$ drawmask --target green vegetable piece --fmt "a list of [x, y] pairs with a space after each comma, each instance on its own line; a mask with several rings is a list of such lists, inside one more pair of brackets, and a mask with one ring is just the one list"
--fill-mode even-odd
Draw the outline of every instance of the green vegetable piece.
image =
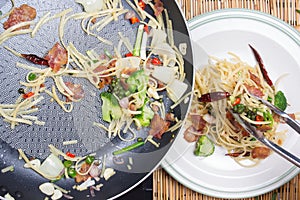
[[278, 91], [275, 95], [274, 101], [274, 105], [278, 108], [283, 111], [286, 109], [287, 105], [287, 100], [283, 92], [282, 91]]
[[108, 50], [105, 49], [104, 52], [106, 56], [110, 59], [114, 58], [113, 57]]
[[87, 156], [85, 160], [86, 163], [88, 164], [92, 164], [95, 159], [95, 157], [93, 156]]
[[131, 74], [126, 81], [126, 82], [129, 86], [128, 90], [132, 93], [136, 92], [140, 92], [141, 91], [145, 88], [146, 88], [148, 81], [148, 77], [144, 72], [144, 70], [138, 70]]
[[36, 75], [35, 73], [30, 73], [28, 76], [28, 80], [31, 81], [35, 80], [37, 76]]
[[113, 155], [117, 155], [122, 154], [129, 151], [137, 148], [143, 145], [144, 145], [144, 141], [136, 141], [138, 142], [134, 143], [133, 144], [123, 148], [119, 150], [113, 152]]
[[196, 144], [196, 149], [195, 147], [194, 153], [196, 156], [200, 156], [205, 157], [212, 155], [215, 149], [214, 143], [205, 135], [201, 135], [203, 136], [200, 136]]
[[71, 178], [75, 178], [75, 177], [77, 174], [76, 170], [73, 168], [68, 168], [67, 172], [68, 174]]
[[122, 110], [119, 104], [117, 98], [111, 93], [107, 92], [103, 92], [101, 93], [102, 105], [102, 116], [103, 120], [107, 122], [111, 122], [112, 119], [119, 119], [122, 115]]
[[263, 112], [264, 121], [269, 121], [272, 123], [270, 125], [272, 126], [274, 122], [274, 120], [272, 115], [273, 114], [267, 111], [265, 112]]
[[142, 24], [140, 24], [138, 28], [136, 39], [133, 51], [132, 52], [133, 56], [137, 56], [138, 57], [140, 56], [141, 46], [142, 40], [144, 29], [144, 25]]
[[236, 104], [238, 105], [233, 106], [233, 112], [240, 114], [244, 112], [245, 110], [245, 105], [241, 104]]
[[63, 164], [64, 164], [64, 167], [68, 168], [72, 166], [73, 162], [69, 160], [65, 160]]
[[141, 126], [146, 127], [148, 127], [150, 125], [151, 121], [154, 116], [154, 113], [150, 107], [149, 108], [146, 104], [140, 109], [138, 110], [142, 111], [142, 113], [134, 116], [134, 118], [135, 118], [140, 121]]

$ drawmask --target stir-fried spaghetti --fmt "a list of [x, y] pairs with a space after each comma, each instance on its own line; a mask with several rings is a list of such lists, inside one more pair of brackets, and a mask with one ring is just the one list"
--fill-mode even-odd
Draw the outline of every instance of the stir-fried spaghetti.
[[270, 154], [270, 150], [264, 146], [242, 128], [227, 109], [233, 109], [233, 111], [240, 114], [243, 119], [249, 122], [265, 135], [268, 139], [280, 145], [282, 144], [285, 137], [285, 131], [280, 132], [276, 131], [280, 120], [271, 110], [252, 96], [253, 95], [259, 96], [274, 103], [278, 95], [283, 93], [277, 91], [266, 82], [258, 65], [253, 67], [242, 61], [237, 55], [231, 54], [231, 60], [221, 59], [211, 57], [209, 65], [197, 71], [196, 75], [195, 96], [187, 124], [188, 127], [185, 133], [185, 139], [190, 142], [197, 140], [199, 135], [207, 135], [218, 145], [224, 147], [227, 151], [227, 156], [231, 156], [240, 164], [244, 166], [249, 166], [249, 163], [245, 164], [242, 160], [249, 160], [253, 161], [250, 166], [257, 164], [260, 159], [264, 159]]

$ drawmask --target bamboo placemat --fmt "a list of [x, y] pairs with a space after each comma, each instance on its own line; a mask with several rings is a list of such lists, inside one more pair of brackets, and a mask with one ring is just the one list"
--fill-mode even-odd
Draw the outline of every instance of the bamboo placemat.
[[[187, 20], [191, 19], [196, 16], [214, 10], [226, 8], [244, 8], [262, 11], [271, 15], [275, 16], [293, 26], [300, 31], [300, 14], [296, 13], [296, 9], [300, 9], [300, 0], [176, 0], [179, 4]], [[221, 199], [212, 197], [193, 191], [174, 180], [164, 169], [160, 168], [153, 172], [153, 199], [156, 200], [223, 200]], [[256, 197], [241, 199], [244, 200], [300, 200], [300, 174], [299, 174], [290, 181], [279, 188], [265, 194]]]

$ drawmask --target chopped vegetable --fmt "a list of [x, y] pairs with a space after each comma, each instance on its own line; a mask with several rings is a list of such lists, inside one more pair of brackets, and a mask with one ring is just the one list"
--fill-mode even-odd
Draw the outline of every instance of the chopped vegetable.
[[134, 47], [133, 52], [132, 51], [133, 56], [140, 56], [140, 53], [142, 40], [144, 29], [144, 25], [142, 24], [140, 24], [138, 28], [136, 39]]
[[14, 166], [13, 165], [9, 165], [11, 166], [6, 167], [1, 170], [1, 173], [5, 173], [11, 171], [11, 172], [14, 171]]
[[25, 94], [23, 94], [23, 98], [26, 99], [31, 97], [34, 96], [34, 92], [29, 92]]
[[64, 167], [68, 168], [72, 166], [73, 164], [73, 162], [69, 160], [65, 160], [63, 164], [64, 164]]
[[55, 188], [54, 187], [52, 183], [47, 182], [42, 184], [39, 186], [40, 191], [45, 194], [49, 196], [53, 195], [54, 193]]
[[275, 95], [274, 104], [276, 107], [283, 111], [286, 109], [287, 105], [287, 100], [283, 92], [282, 91], [278, 91]]
[[76, 4], [77, 3], [81, 4], [84, 8], [85, 12], [90, 13], [99, 11], [103, 9], [104, 4], [103, 0], [76, 0]]
[[119, 150], [113, 152], [113, 155], [118, 155], [129, 151], [137, 148], [143, 145], [144, 145], [144, 141], [137, 141], [137, 142], [133, 144], [123, 148]]
[[145, 104], [141, 109], [137, 109], [143, 113], [134, 116], [134, 118], [138, 120], [141, 126], [148, 127], [150, 124], [152, 117], [153, 119], [154, 113], [150, 107], [145, 103]]
[[131, 18], [130, 19], [130, 23], [133, 24], [138, 23], [141, 21], [135, 16]]
[[236, 104], [238, 105], [234, 105], [233, 108], [233, 112], [240, 114], [244, 112], [245, 110], [245, 105], [241, 104]]
[[52, 200], [56, 200], [60, 199], [63, 195], [61, 191], [56, 189], [55, 188], [53, 195], [51, 197]]
[[155, 67], [152, 74], [153, 77], [166, 84], [170, 83], [175, 77], [175, 73], [176, 73], [173, 68], [163, 66], [161, 67]]
[[172, 82], [167, 88], [168, 95], [173, 102], [177, 102], [183, 95], [187, 89], [188, 87], [189, 86], [185, 83], [176, 79], [172, 81]]
[[204, 157], [209, 156], [213, 154], [215, 148], [214, 143], [205, 135], [201, 135], [203, 136], [200, 136], [196, 144], [196, 148], [194, 152], [195, 155], [198, 156], [202, 156]]
[[138, 70], [131, 74], [129, 77], [126, 81], [126, 82], [129, 86], [128, 90], [132, 93], [137, 92], [139, 92], [146, 88], [148, 81], [148, 77], [145, 73], [144, 70]]
[[269, 121], [272, 123], [269, 125], [273, 125], [274, 121], [273, 117], [271, 112], [265, 111], [267, 112], [263, 112], [263, 116], [265, 121]]
[[75, 178], [75, 177], [77, 174], [76, 170], [73, 168], [68, 168], [67, 172], [70, 177]]
[[70, 152], [66, 152], [66, 155], [71, 158], [75, 158], [76, 156], [76, 155]]
[[85, 160], [86, 163], [88, 164], [92, 164], [95, 159], [95, 157], [93, 156], [87, 156]]
[[28, 76], [28, 80], [31, 81], [35, 80], [37, 76], [36, 75], [35, 73], [30, 73]]
[[39, 168], [39, 170], [43, 172], [43, 174], [44, 174], [50, 177], [54, 177], [59, 178], [61, 176], [63, 169], [64, 171], [64, 166], [62, 162], [57, 156], [52, 153], [46, 158]]
[[101, 98], [103, 102], [102, 103], [102, 114], [103, 120], [107, 122], [111, 122], [112, 119], [119, 119], [122, 115], [122, 111], [117, 99], [112, 93], [106, 92], [102, 92], [101, 94]]
[[111, 177], [116, 173], [114, 169], [112, 168], [106, 168], [104, 172], [104, 179], [107, 180]]

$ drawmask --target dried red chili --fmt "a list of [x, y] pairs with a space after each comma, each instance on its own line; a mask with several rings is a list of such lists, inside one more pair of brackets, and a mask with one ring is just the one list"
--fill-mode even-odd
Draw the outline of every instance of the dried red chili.
[[263, 76], [265, 80], [269, 86], [273, 87], [273, 84], [271, 80], [268, 75], [268, 73], [263, 63], [263, 61], [261, 57], [257, 51], [258, 50], [254, 49], [249, 43], [249, 46], [251, 49], [254, 55], [256, 60], [258, 63]]
[[49, 66], [49, 64], [47, 60], [36, 55], [32, 54], [21, 54], [21, 56], [27, 60], [33, 62], [31, 63], [42, 65]]
[[227, 92], [210, 92], [212, 93], [207, 93], [200, 96], [202, 97], [198, 98], [199, 103], [200, 102], [210, 102], [217, 101], [223, 99], [224, 99], [230, 96], [231, 95]]

